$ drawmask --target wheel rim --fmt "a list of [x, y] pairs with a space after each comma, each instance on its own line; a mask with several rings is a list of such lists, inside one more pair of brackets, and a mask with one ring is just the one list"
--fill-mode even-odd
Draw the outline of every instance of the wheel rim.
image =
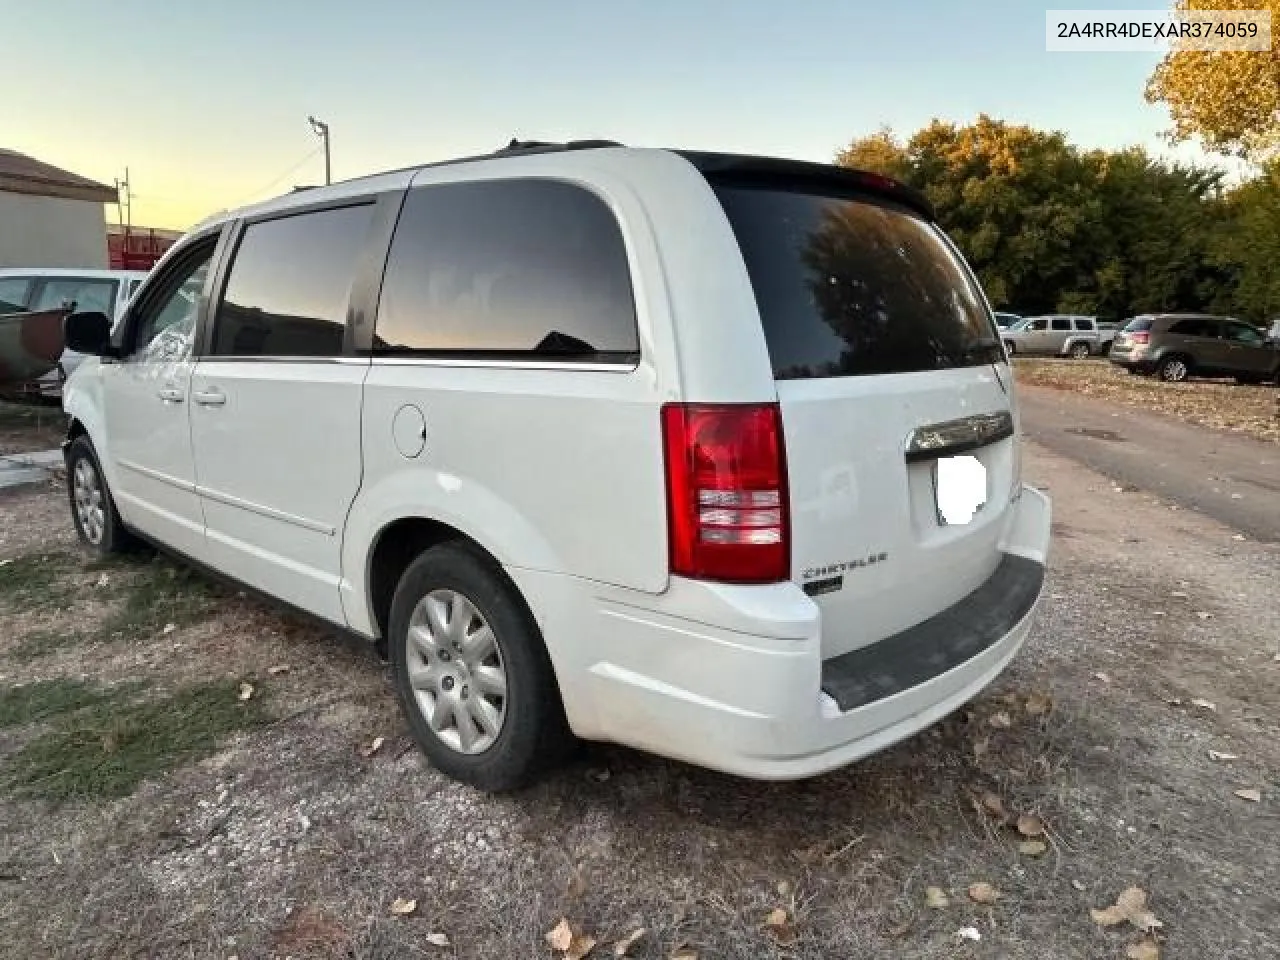
[[471, 755], [482, 753], [493, 746], [504, 725], [507, 709], [507, 679], [503, 657], [494, 632], [470, 600], [454, 590], [434, 590], [418, 602], [411, 615], [405, 643], [409, 680], [421, 715], [441, 742], [459, 753]]
[[87, 458], [81, 457], [76, 463], [73, 473], [73, 495], [76, 514], [82, 533], [90, 544], [97, 546], [101, 544], [105, 530], [105, 513], [102, 489], [97, 470]]
[[1164, 368], [1165, 380], [1173, 382], [1179, 382], [1185, 379], [1187, 375], [1187, 368], [1185, 363], [1180, 360], [1172, 360], [1167, 362]]
[[1086, 358], [1089, 354], [1089, 350], [1087, 346], [1079, 345], [1074, 347], [1072, 351], [1073, 355], [1078, 359]]

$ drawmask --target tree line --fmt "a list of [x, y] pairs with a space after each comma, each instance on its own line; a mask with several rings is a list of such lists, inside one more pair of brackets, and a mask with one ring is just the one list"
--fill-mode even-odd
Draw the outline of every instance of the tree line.
[[1186, 166], [1151, 157], [1139, 146], [1117, 151], [1083, 150], [1069, 143], [1063, 134], [1010, 124], [982, 115], [975, 123], [961, 126], [936, 120], [904, 141], [887, 129], [856, 140], [838, 154], [837, 163], [894, 176], [924, 193], [934, 205], [940, 221], [978, 273], [994, 308], [1029, 315], [1056, 312], [1093, 314], [1108, 320], [1157, 311], [1207, 311], [1263, 322], [1280, 314], [1280, 160], [1272, 160], [1252, 179], [1230, 185], [1219, 171]]

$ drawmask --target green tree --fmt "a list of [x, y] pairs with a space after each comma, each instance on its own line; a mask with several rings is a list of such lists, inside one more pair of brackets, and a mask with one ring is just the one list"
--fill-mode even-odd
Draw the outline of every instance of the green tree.
[[1280, 159], [1264, 168], [1261, 175], [1240, 185], [1226, 197], [1224, 215], [1210, 243], [1209, 259], [1225, 275], [1234, 277], [1235, 282], [1217, 305], [1220, 309], [1260, 323], [1280, 316]]

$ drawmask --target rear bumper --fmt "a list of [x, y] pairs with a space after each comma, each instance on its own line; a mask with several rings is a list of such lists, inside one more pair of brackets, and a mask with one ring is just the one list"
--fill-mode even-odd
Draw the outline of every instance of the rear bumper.
[[825, 662], [820, 658], [822, 621], [817, 608], [794, 584], [739, 587], [674, 580], [665, 595], [639, 600], [633, 592], [584, 587], [584, 581], [520, 570], [510, 570], [543, 627], [573, 730], [585, 738], [613, 741], [729, 773], [763, 779], [795, 779], [829, 771], [885, 748], [934, 723], [977, 695], [1004, 669], [1026, 640], [1040, 598], [1049, 540], [1050, 503], [1043, 493], [1024, 487], [1000, 544], [1006, 556], [990, 580], [958, 603], [920, 625], [872, 646]]

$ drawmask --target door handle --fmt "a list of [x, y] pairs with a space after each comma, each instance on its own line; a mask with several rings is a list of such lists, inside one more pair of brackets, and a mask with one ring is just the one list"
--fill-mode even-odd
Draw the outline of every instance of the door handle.
[[166, 386], [158, 391], [158, 395], [161, 400], [167, 403], [182, 403], [185, 399], [185, 392], [176, 386]]
[[194, 401], [203, 406], [220, 406], [226, 403], [226, 395], [216, 388], [212, 388], [204, 391], [198, 391], [193, 394]]

